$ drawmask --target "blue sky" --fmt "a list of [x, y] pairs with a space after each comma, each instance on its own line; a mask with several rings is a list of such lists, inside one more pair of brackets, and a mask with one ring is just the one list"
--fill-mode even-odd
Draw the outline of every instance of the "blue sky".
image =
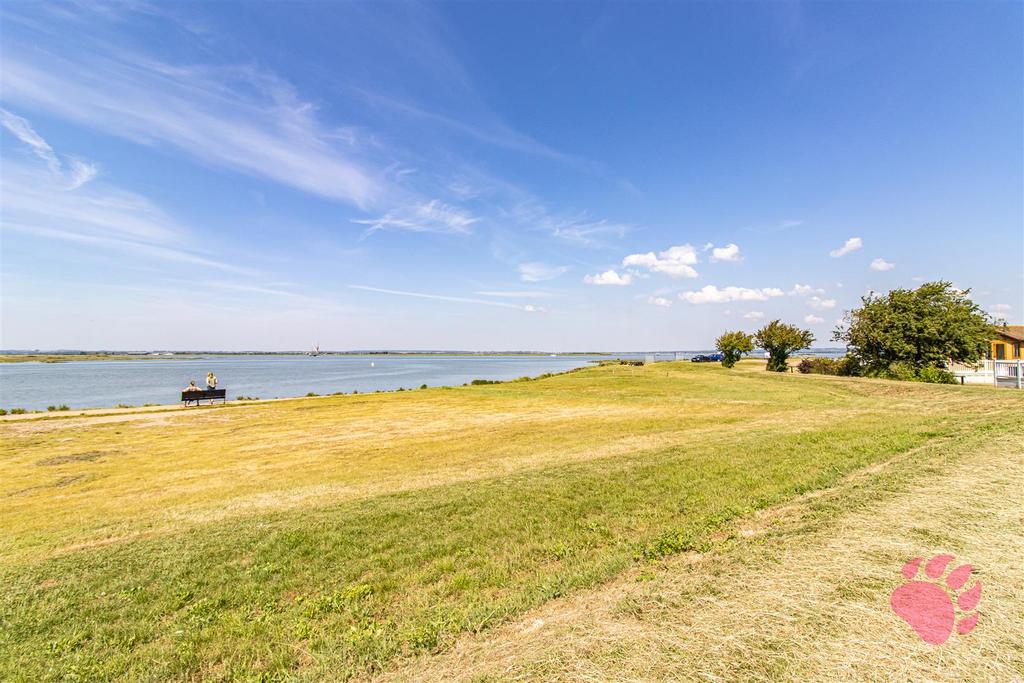
[[1021, 3], [283, 3], [8, 3], [2, 6], [0, 121], [2, 125], [2, 348], [101, 348], [302, 349], [411, 348], [599, 350], [707, 348], [723, 329], [752, 329], [775, 317], [811, 328], [825, 346], [837, 319], [865, 293], [942, 278], [968, 288], [988, 311], [1011, 322], [1024, 321], [1024, 83]]

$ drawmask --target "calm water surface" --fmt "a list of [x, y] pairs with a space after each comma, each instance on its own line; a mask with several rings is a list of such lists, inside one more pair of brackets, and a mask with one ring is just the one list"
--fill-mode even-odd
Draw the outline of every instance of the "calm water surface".
[[[204, 356], [197, 359], [166, 359], [83, 361], [60, 363], [0, 363], [0, 408], [44, 409], [48, 406], [64, 404], [74, 408], [173, 403], [180, 399], [180, 392], [192, 378], [204, 387], [206, 372], [213, 370], [230, 399], [240, 395], [268, 398], [302, 396], [309, 392], [319, 393], [408, 389], [426, 384], [430, 386], [460, 385], [475, 379], [505, 380], [567, 370], [587, 365], [594, 360], [609, 356], [419, 356], [411, 357], [367, 356]], [[636, 354], [617, 354], [617, 357], [632, 357]]]

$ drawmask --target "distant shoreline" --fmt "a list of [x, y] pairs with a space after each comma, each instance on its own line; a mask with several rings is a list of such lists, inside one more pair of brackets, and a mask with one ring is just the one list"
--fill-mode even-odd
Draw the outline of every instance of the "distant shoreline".
[[[0, 363], [22, 363], [27, 362], [58, 363], [82, 361], [127, 360], [198, 360], [202, 358], [213, 357], [279, 356], [284, 357], [309, 356], [309, 352], [295, 351], [84, 351], [73, 350], [43, 351], [1, 350]], [[635, 355], [652, 355], [712, 353], [713, 349], [698, 349], [675, 351], [620, 351], [608, 352], [586, 351], [555, 352], [547, 351], [475, 351], [381, 350], [337, 351], [324, 351], [315, 356], [351, 357], [380, 356], [403, 357], [562, 357], [585, 356], [615, 357], [622, 354]], [[844, 353], [842, 349], [824, 347], [808, 349], [803, 352], [809, 355]]]
[[606, 352], [525, 352], [521, 351], [499, 352], [447, 351], [375, 351], [321, 352], [315, 356], [300, 351], [274, 352], [253, 351], [247, 352], [201, 351], [184, 351], [180, 352], [84, 352], [62, 353], [30, 352], [9, 352], [0, 354], [0, 363], [19, 363], [28, 362], [57, 363], [81, 361], [118, 360], [197, 360], [210, 357], [238, 357], [263, 356], [300, 357], [304, 356], [317, 357], [331, 356], [338, 357], [390, 356], [405, 357], [459, 357], [463, 356], [496, 357], [518, 356], [523, 357], [532, 357], [613, 356], [617, 354]]

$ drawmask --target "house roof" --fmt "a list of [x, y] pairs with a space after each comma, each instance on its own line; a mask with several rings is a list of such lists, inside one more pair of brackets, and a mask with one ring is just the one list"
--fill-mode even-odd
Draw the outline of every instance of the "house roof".
[[999, 335], [1019, 342], [1024, 340], [1024, 325], [1006, 325], [998, 327], [998, 331]]

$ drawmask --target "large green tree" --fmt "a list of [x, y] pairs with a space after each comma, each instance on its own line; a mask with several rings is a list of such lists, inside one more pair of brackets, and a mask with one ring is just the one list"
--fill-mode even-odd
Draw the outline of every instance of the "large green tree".
[[754, 348], [752, 335], [739, 331], [725, 331], [716, 341], [716, 349], [723, 354], [722, 365], [727, 368], [732, 368], [744, 354], [752, 352]]
[[815, 338], [809, 330], [805, 330], [774, 320], [756, 332], [755, 339], [758, 346], [769, 353], [767, 367], [768, 371], [784, 372], [788, 369], [787, 360], [793, 352], [810, 346]]
[[927, 282], [916, 289], [896, 289], [881, 297], [873, 293], [861, 298], [861, 307], [847, 313], [841, 326], [834, 331], [833, 339], [847, 344], [850, 353], [867, 373], [883, 372], [895, 363], [906, 363], [917, 369], [942, 366], [949, 360], [971, 364], [983, 358], [996, 331], [986, 313], [968, 297], [969, 290], [958, 290], [948, 281]]

